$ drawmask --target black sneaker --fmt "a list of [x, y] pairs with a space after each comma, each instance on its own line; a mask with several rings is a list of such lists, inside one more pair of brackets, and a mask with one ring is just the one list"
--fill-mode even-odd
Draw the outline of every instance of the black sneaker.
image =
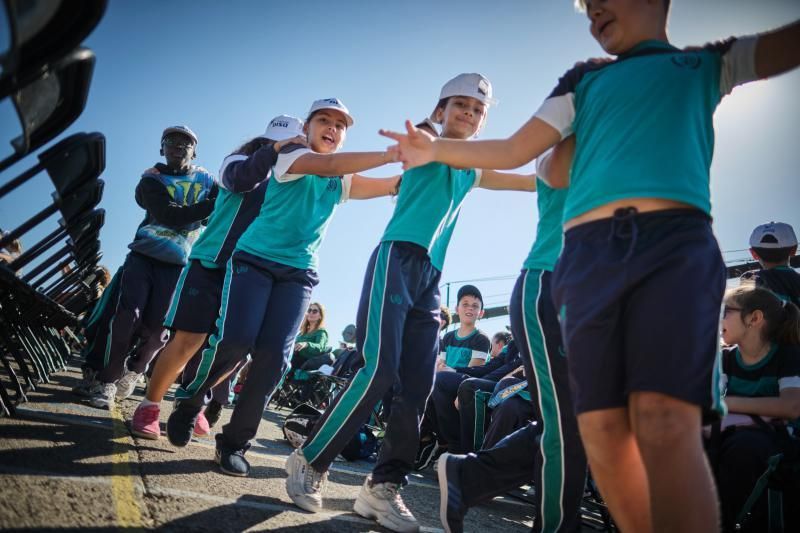
[[427, 468], [431, 464], [446, 450], [440, 445], [435, 438], [429, 441], [421, 442], [414, 463], [414, 470], [421, 471]]
[[200, 413], [202, 408], [198, 406], [192, 405], [176, 400], [174, 408], [167, 421], [167, 435], [169, 440], [172, 445], [180, 447], [185, 447], [189, 442], [193, 435], [196, 420]]
[[211, 400], [207, 406], [204, 412], [209, 425], [209, 427], [213, 427], [219, 420], [221, 416], [223, 405], [215, 400]]
[[461, 491], [460, 468], [460, 462], [465, 456], [442, 453], [436, 465], [440, 490], [440, 519], [446, 533], [463, 533], [463, 522], [467, 509], [463, 502]]
[[239, 449], [233, 448], [224, 442], [224, 436], [221, 434], [217, 434], [216, 439], [215, 462], [220, 466], [220, 470], [224, 473], [233, 476], [244, 477], [248, 476], [250, 469], [249, 463], [243, 456], [250, 447], [250, 443], [246, 443], [244, 447]]

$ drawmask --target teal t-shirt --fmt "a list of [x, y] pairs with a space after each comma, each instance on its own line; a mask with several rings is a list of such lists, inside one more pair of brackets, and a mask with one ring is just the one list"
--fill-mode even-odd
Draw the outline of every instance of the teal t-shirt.
[[219, 253], [231, 227], [232, 222], [242, 203], [242, 194], [233, 193], [222, 188], [219, 188], [212, 213], [205, 230], [194, 244], [189, 255], [189, 259], [199, 260], [208, 263], [217, 264]]
[[457, 331], [451, 331], [444, 335], [440, 344], [440, 358], [444, 359], [447, 366], [451, 368], [460, 368], [467, 367], [473, 358], [484, 359], [488, 358], [491, 347], [491, 340], [481, 331], [476, 329], [471, 333], [464, 337], [459, 337]]
[[539, 218], [537, 226], [536, 237], [530, 252], [523, 264], [523, 268], [533, 270], [540, 270], [552, 272], [563, 247], [563, 235], [562, 222], [564, 205], [568, 189], [554, 189], [550, 187], [541, 179], [537, 177], [537, 202]]
[[661, 41], [645, 41], [609, 63], [583, 63], [568, 71], [535, 115], [557, 129], [564, 137], [574, 132], [576, 136], [576, 149], [571, 170], [571, 183], [564, 209], [564, 220], [569, 220], [600, 206], [626, 198], [648, 197], [680, 201], [710, 213], [709, 171], [714, 147], [713, 114], [722, 97], [735, 85], [754, 78], [752, 57], [754, 46], [751, 38], [739, 42], [732, 40], [692, 50], [681, 50]]
[[272, 178], [268, 180], [264, 200], [258, 215], [238, 241], [236, 248], [260, 257], [296, 268], [316, 270], [318, 266], [318, 250], [337, 205], [347, 200], [351, 176], [339, 177], [323, 177], [312, 175], [298, 175], [288, 174], [288, 170], [294, 161], [309, 150], [290, 146], [288, 153], [281, 153], [275, 166]]
[[430, 258], [432, 265], [441, 271], [443, 266], [448, 245], [460, 211], [461, 206], [468, 192], [479, 183], [481, 173], [471, 169], [457, 169], [436, 162], [404, 171], [395, 209], [380, 242], [397, 241], [405, 241], [414, 243], [426, 249]]
[[268, 179], [272, 172], [272, 167], [277, 161], [277, 154], [269, 147], [249, 156], [238, 154], [232, 154], [226, 157], [219, 172], [219, 192], [205, 230], [193, 245], [189, 258], [220, 267], [224, 267], [233, 251], [237, 242], [258, 214], [263, 203]]

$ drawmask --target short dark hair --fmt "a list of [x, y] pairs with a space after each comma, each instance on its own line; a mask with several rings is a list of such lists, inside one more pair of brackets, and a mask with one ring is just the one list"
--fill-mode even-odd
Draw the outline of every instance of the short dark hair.
[[493, 337], [493, 341], [497, 342], [501, 342], [506, 345], [511, 341], [512, 337], [511, 333], [504, 331], [496, 332]]
[[762, 260], [769, 263], [782, 263], [788, 260], [794, 253], [796, 249], [796, 245], [791, 247], [779, 248], [769, 248], [753, 247], [752, 251]]

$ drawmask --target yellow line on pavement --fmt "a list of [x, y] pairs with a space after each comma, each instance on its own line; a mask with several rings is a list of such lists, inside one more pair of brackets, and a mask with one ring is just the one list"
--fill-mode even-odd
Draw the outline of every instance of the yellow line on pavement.
[[135, 490], [129, 447], [132, 441], [118, 407], [114, 405], [110, 411], [113, 428], [112, 472], [111, 481], [112, 495], [118, 521], [118, 527], [125, 528], [143, 529], [142, 514], [139, 500]]

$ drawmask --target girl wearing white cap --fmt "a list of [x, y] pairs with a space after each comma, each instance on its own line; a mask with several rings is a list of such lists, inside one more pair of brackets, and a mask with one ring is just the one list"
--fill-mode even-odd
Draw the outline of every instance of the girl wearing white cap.
[[227, 266], [217, 327], [202, 355], [196, 378], [185, 388], [178, 389], [176, 406], [168, 420], [167, 431], [170, 442], [181, 447], [187, 444], [202, 406], [205, 393], [249, 353], [253, 357], [248, 377], [230, 421], [217, 436], [216, 459], [223, 473], [245, 477], [250, 469], [244, 455], [258, 428], [266, 401], [287, 370], [294, 339], [309, 303], [312, 289], [317, 283], [317, 251], [337, 205], [351, 198], [362, 199], [389, 195], [394, 191], [398, 178], [370, 179], [352, 173], [380, 166], [392, 160], [386, 152], [337, 153], [353, 121], [346, 107], [336, 98], [314, 101], [303, 131], [307, 135], [309, 148], [295, 144], [284, 147], [279, 154], [258, 215], [238, 241]]
[[[464, 198], [472, 188], [478, 186], [491, 189], [535, 190], [534, 177], [470, 169], [458, 169], [437, 162], [404, 173], [394, 213], [377, 248], [370, 259], [357, 316], [357, 346], [366, 363], [315, 426], [304, 445], [287, 459], [287, 493], [303, 510], [316, 511], [322, 508], [322, 490], [329, 466], [398, 377], [389, 423], [377, 464], [363, 486], [353, 508], [360, 515], [376, 519], [382, 525], [396, 531], [417, 531], [419, 524], [403, 503], [398, 491], [413, 466], [419, 440], [419, 423], [432, 386], [438, 339], [440, 298], [438, 287], [446, 250]], [[442, 126], [442, 137], [467, 139], [475, 136], [483, 126], [491, 100], [491, 83], [479, 74], [461, 74], [445, 84], [431, 118]]]
[[[165, 318], [165, 326], [173, 331], [173, 336], [158, 358], [146, 392], [146, 396], [134, 413], [131, 425], [133, 435], [155, 440], [160, 436], [159, 420], [160, 403], [170, 386], [189, 360], [199, 359], [199, 351], [204, 345], [207, 335], [215, 331], [215, 323], [219, 310], [226, 264], [238, 239], [255, 218], [263, 201], [267, 180], [281, 149], [289, 143], [305, 143], [301, 121], [295, 117], [281, 115], [271, 120], [265, 132], [245, 143], [224, 160], [218, 176], [219, 194], [205, 230], [192, 247], [188, 263], [178, 279], [177, 286]], [[133, 392], [138, 376], [133, 379], [120, 379], [118, 395], [128, 396]], [[208, 430], [208, 422], [202, 413], [197, 422], [194, 434], [205, 434]], [[199, 365], [190, 365], [183, 378], [186, 384], [194, 380]], [[217, 386], [219, 395], [227, 403], [228, 392]]]

